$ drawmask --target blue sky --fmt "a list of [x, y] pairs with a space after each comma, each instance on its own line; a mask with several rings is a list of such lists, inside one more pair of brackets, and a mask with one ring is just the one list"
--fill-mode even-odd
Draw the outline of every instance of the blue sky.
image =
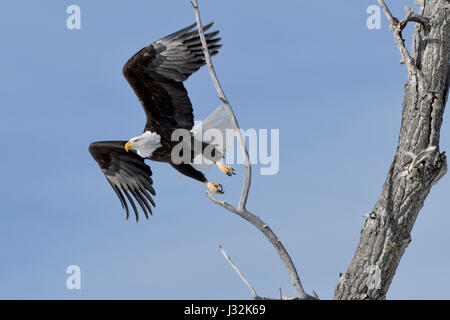
[[[121, 74], [122, 66], [132, 54], [157, 39], [194, 22], [194, 13], [188, 1], [134, 0], [131, 6], [129, 1], [9, 1], [0, 2], [0, 29], [2, 70], [0, 77], [2, 158], [0, 245], [0, 299], [65, 299], [204, 299], [251, 298], [250, 293], [221, 255], [217, 244], [223, 246], [260, 295], [277, 296], [279, 286], [285, 294], [293, 294], [286, 271], [272, 247], [254, 227], [212, 203], [204, 195], [204, 186], [177, 173], [167, 164], [151, 163], [158, 206], [149, 221], [126, 221], [118, 200], [87, 149], [90, 142], [97, 140], [125, 140], [141, 133], [145, 120], [139, 102]], [[225, 91], [243, 128], [280, 128], [280, 170], [276, 176], [261, 176], [255, 167], [248, 208], [268, 223], [284, 243], [297, 267], [306, 291], [316, 290], [322, 299], [331, 299], [340, 272], [346, 271], [356, 248], [364, 221], [360, 215], [371, 211], [377, 199], [396, 148], [406, 72], [384, 17], [381, 30], [368, 30], [366, 8], [377, 1], [284, 1], [278, 4], [272, 1], [199, 1], [204, 23], [214, 20], [221, 32], [223, 47], [213, 61]], [[401, 262], [388, 294], [391, 299], [448, 298], [450, 256], [445, 249], [450, 240], [449, 179], [445, 176], [433, 189], [420, 213], [412, 234], [412, 241]], [[206, 117], [219, 103], [207, 70], [203, 68], [186, 82], [197, 120]], [[223, 184], [226, 192], [221, 198], [233, 203], [238, 201], [244, 170], [236, 165], [237, 176], [230, 178], [215, 170], [206, 171], [207, 176]], [[73, 264], [80, 265], [82, 274], [82, 290], [66, 290], [66, 267]], [[67, 7], [73, 3], [81, 7], [81, 30], [68, 30], [65, 24]], [[449, 117], [445, 114], [441, 137], [441, 150], [449, 150]], [[393, 14], [404, 16], [403, 5], [413, 6], [412, 1], [388, 1]], [[409, 41], [412, 28], [408, 27], [404, 35]]]

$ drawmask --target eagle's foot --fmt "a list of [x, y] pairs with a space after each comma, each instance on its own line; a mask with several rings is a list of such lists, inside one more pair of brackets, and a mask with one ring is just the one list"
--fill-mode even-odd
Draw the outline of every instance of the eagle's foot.
[[206, 181], [205, 183], [208, 189], [212, 192], [216, 194], [222, 194], [224, 193], [222, 185], [218, 183]]
[[216, 162], [216, 164], [220, 170], [224, 173], [229, 176], [235, 175], [235, 171], [232, 167], [225, 164], [221, 162]]

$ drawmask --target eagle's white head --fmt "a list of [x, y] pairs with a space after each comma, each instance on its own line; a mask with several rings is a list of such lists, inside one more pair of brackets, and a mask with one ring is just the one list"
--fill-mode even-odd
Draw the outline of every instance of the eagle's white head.
[[161, 142], [161, 137], [157, 133], [149, 131], [145, 131], [141, 136], [134, 137], [128, 141], [125, 145], [125, 150], [127, 151], [132, 150], [136, 151], [138, 155], [144, 158], [149, 158], [155, 150], [162, 146]]

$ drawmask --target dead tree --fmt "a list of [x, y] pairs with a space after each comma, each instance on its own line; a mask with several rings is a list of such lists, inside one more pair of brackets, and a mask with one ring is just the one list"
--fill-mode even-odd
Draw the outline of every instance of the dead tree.
[[[378, 201], [370, 214], [365, 215], [366, 221], [361, 233], [360, 241], [353, 259], [347, 271], [340, 276], [340, 280], [335, 290], [334, 299], [385, 299], [388, 290], [400, 260], [411, 240], [410, 234], [417, 216], [433, 185], [437, 183], [447, 171], [447, 163], [445, 153], [439, 150], [440, 130], [450, 82], [450, 0], [417, 0], [420, 7], [419, 13], [415, 14], [412, 8], [405, 7], [406, 17], [400, 21], [393, 16], [383, 0], [377, 0], [389, 20], [391, 30], [402, 57], [401, 62], [405, 64], [408, 74], [402, 113], [402, 121], [397, 150]], [[287, 270], [296, 295], [295, 299], [315, 299], [318, 295], [311, 296], [305, 293], [294, 265], [283, 245], [270, 228], [258, 217], [248, 211], [246, 205], [251, 179], [251, 169], [242, 135], [238, 135], [238, 141], [241, 152], [245, 155], [246, 175], [239, 205], [235, 207], [214, 197], [210, 192], [206, 194], [213, 202], [238, 215], [252, 224], [264, 234], [277, 251]], [[217, 79], [205, 41], [201, 23], [197, 0], [192, 1], [207, 63], [220, 99], [224, 105], [236, 129], [240, 129], [231, 107]], [[409, 22], [416, 22], [412, 54], [406, 47], [401, 33]], [[233, 263], [222, 247], [222, 253], [251, 291], [254, 299], [262, 299]], [[280, 299], [290, 299], [281, 295]]]
[[[393, 35], [408, 73], [402, 112], [402, 120], [397, 150], [380, 195], [371, 213], [366, 216], [366, 221], [361, 233], [360, 241], [350, 266], [341, 276], [334, 295], [334, 299], [385, 299], [388, 290], [400, 260], [411, 240], [411, 231], [421, 208], [433, 185], [437, 183], [447, 171], [447, 165], [445, 153], [439, 150], [440, 131], [445, 107], [448, 96], [450, 67], [450, 2], [446, 0], [423, 0], [419, 5], [419, 14], [415, 14], [412, 8], [405, 8], [406, 17], [401, 21], [393, 17], [383, 0], [377, 1], [388, 18]], [[411, 55], [405, 45], [402, 35], [402, 31], [410, 21], [416, 23]]]

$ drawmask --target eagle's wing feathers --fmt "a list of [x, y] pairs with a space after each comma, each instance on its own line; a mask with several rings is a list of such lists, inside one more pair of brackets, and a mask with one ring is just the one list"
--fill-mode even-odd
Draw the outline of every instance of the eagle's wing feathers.
[[[154, 72], [167, 78], [179, 82], [184, 82], [193, 73], [205, 64], [204, 56], [202, 48], [202, 44], [197, 29], [191, 32], [187, 32], [195, 26], [195, 24], [187, 28], [159, 40], [152, 44], [153, 47], [156, 52], [156, 57], [149, 67], [149, 71]], [[209, 49], [212, 55], [217, 54], [221, 45], [215, 44], [222, 39], [214, 38], [220, 31], [215, 31], [205, 35]], [[204, 31], [210, 29], [213, 24], [212, 22], [204, 27]]]
[[155, 196], [155, 191], [152, 185], [153, 181], [151, 177], [152, 173], [150, 167], [144, 163], [144, 159], [133, 152], [127, 152], [124, 148], [126, 141], [109, 141], [107, 142], [94, 142], [89, 146], [89, 150], [94, 159], [96, 160], [119, 199], [123, 207], [126, 211], [127, 219], [129, 218], [129, 208], [127, 202], [127, 198], [132, 207], [136, 217], [137, 222], [139, 218], [138, 211], [133, 198], [137, 201], [145, 215], [148, 219], [148, 212], [152, 215], [152, 210], [150, 204], [155, 206], [155, 203], [151, 195]]
[[[173, 130], [180, 128], [191, 130], [194, 123], [192, 106], [183, 83], [189, 76], [205, 64], [205, 61], [200, 38], [197, 29], [193, 30], [195, 24], [165, 37], [144, 48], [130, 58], [123, 68], [123, 74], [135, 92], [144, 108], [147, 116], [146, 130], [156, 132], [164, 138], [169, 139]], [[217, 54], [221, 45], [217, 44], [220, 38], [215, 38], [219, 31], [215, 31], [205, 35], [211, 55]], [[203, 28], [206, 32], [211, 26], [212, 22]]]

